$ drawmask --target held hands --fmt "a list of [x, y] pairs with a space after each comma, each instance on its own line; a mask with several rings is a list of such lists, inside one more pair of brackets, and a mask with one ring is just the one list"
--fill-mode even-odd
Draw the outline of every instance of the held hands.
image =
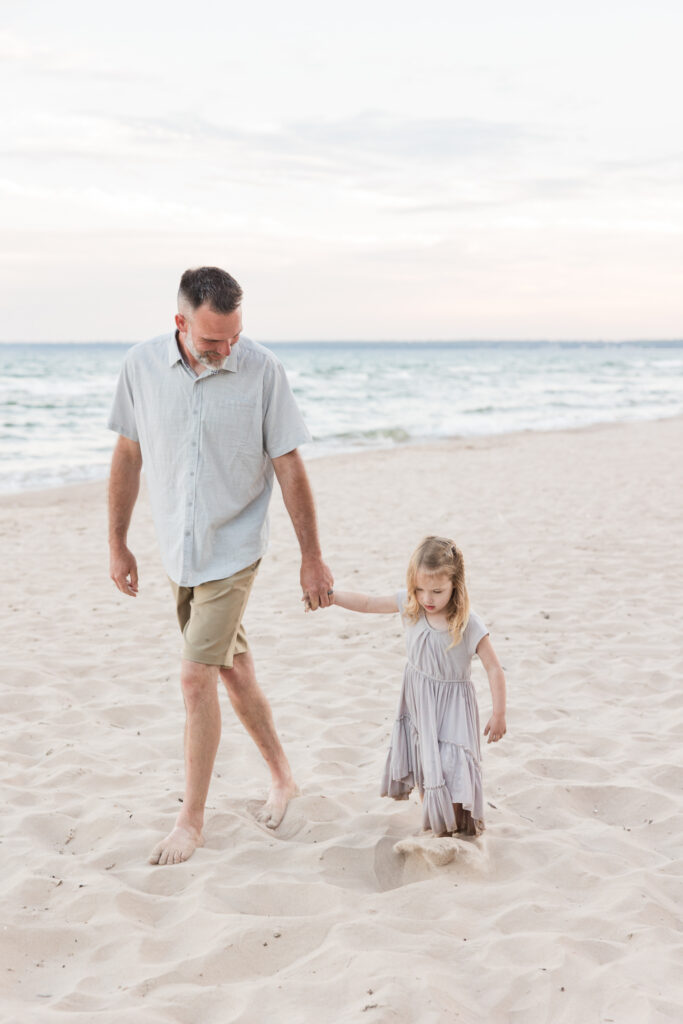
[[504, 714], [494, 713], [485, 727], [484, 734], [489, 736], [488, 743], [499, 741], [506, 733], [506, 723]]
[[333, 604], [333, 587], [334, 581], [331, 571], [321, 559], [302, 561], [300, 580], [303, 593], [302, 600], [305, 604], [305, 611], [314, 611], [318, 609], [328, 607]]
[[[305, 605], [304, 611], [307, 613], [317, 609], [313, 609], [311, 603], [309, 596], [306, 594], [302, 596], [301, 600]], [[334, 595], [334, 590], [327, 591], [328, 602], [328, 606], [332, 606], [335, 604]], [[323, 607], [320, 603], [318, 607]]]
[[110, 577], [121, 592], [128, 596], [136, 597], [138, 592], [138, 573], [136, 560], [133, 554], [126, 546], [115, 549], [111, 548], [110, 563]]

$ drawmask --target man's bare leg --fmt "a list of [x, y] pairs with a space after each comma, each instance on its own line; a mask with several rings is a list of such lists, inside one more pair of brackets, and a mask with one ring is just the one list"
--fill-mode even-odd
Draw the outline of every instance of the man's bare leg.
[[220, 668], [220, 675], [225, 685], [232, 705], [241, 722], [255, 742], [270, 769], [272, 782], [268, 800], [255, 817], [269, 828], [275, 828], [281, 823], [289, 802], [298, 792], [289, 764], [276, 731], [269, 702], [257, 683], [252, 655], [248, 652], [235, 655], [232, 669]]
[[206, 800], [221, 732], [221, 717], [217, 689], [218, 667], [183, 660], [181, 664], [181, 684], [186, 710], [184, 747], [185, 751], [185, 793], [182, 807], [172, 832], [155, 847], [150, 856], [150, 863], [162, 865], [175, 864], [187, 860], [204, 841], [202, 833]]

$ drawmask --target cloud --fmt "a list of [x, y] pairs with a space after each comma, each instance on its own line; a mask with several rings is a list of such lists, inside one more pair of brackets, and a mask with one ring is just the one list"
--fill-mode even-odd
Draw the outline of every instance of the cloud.
[[349, 118], [334, 120], [311, 120], [251, 130], [222, 125], [189, 115], [157, 118], [132, 117], [125, 119], [130, 128], [147, 141], [187, 141], [230, 144], [286, 156], [298, 155], [323, 160], [343, 154], [350, 159], [371, 158], [451, 161], [501, 154], [531, 141], [540, 141], [539, 135], [518, 124], [467, 118], [401, 118], [381, 112], [364, 112]]
[[364, 112], [350, 118], [329, 122], [313, 121], [294, 123], [288, 132], [294, 141], [313, 147], [325, 147], [328, 151], [351, 150], [355, 152], [394, 158], [452, 160], [468, 159], [482, 155], [499, 154], [538, 137], [520, 125], [472, 118], [402, 118], [378, 112]]
[[[469, 118], [402, 118], [388, 113], [366, 112], [343, 119], [316, 119], [250, 127], [219, 123], [184, 111], [169, 116], [116, 115], [113, 131], [125, 136], [125, 148], [138, 154], [140, 161], [167, 158], [179, 166], [192, 157], [194, 164], [193, 177], [212, 187], [228, 182], [253, 188], [316, 185], [355, 195], [360, 202], [440, 203], [500, 202], [509, 191], [508, 183], [497, 184], [501, 167], [517, 178], [511, 167], [520, 164], [531, 146], [542, 146], [546, 140], [523, 125]], [[478, 183], [490, 180], [497, 183], [482, 194]], [[458, 187], [466, 178], [475, 183], [463, 189]]]
[[7, 32], [0, 32], [0, 62], [11, 63], [33, 63], [42, 59], [50, 52], [47, 48], [30, 46], [17, 36]]
[[114, 64], [108, 64], [100, 59], [95, 59], [93, 54], [28, 44], [20, 37], [8, 32], [0, 32], [0, 64], [14, 67], [20, 71], [42, 75], [65, 77], [85, 77], [90, 80], [104, 80], [140, 82], [149, 80], [150, 76], [143, 72], [130, 72]]
[[[387, 216], [481, 214], [520, 202], [525, 168], [523, 158], [531, 145], [542, 145], [544, 140], [523, 125], [469, 118], [405, 118], [377, 110], [339, 119], [312, 118], [279, 124], [242, 125], [219, 122], [182, 111], [154, 116], [122, 113], [36, 112], [32, 119], [20, 118], [0, 149], [19, 168], [24, 159], [27, 178], [41, 181], [45, 163], [53, 165], [52, 181], [87, 190], [94, 181], [104, 190], [96, 195], [104, 214], [112, 205], [107, 193], [129, 194], [129, 208], [141, 214], [140, 194], [149, 192], [152, 199], [182, 194], [197, 216], [199, 210], [214, 211], [223, 207], [251, 209], [255, 189], [259, 190], [257, 219], [283, 215], [291, 227], [291, 210], [309, 210], [317, 224], [323, 211], [341, 210], [333, 220], [335, 233], [351, 217], [366, 223], [372, 209], [383, 218], [372, 230], [386, 230]], [[163, 163], [167, 168], [160, 180], [158, 168]]]
[[616, 160], [604, 161], [599, 164], [597, 170], [606, 188], [628, 188], [632, 194], [644, 195], [649, 192], [661, 196], [667, 195], [667, 201], [671, 202], [671, 192], [680, 200], [683, 195], [681, 184], [683, 177], [683, 154], [677, 153], [637, 160]]

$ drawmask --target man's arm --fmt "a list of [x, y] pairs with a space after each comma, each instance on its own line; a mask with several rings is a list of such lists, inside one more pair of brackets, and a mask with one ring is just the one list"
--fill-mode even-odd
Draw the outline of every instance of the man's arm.
[[139, 492], [142, 458], [139, 443], [120, 435], [113, 453], [109, 485], [109, 520], [110, 576], [120, 591], [128, 596], [136, 596], [138, 591], [138, 579], [137, 564], [134, 556], [127, 546], [127, 535], [135, 503]]
[[333, 588], [333, 575], [323, 560], [319, 542], [314, 499], [306, 471], [297, 449], [272, 460], [275, 473], [281, 489], [285, 505], [295, 530], [301, 551], [302, 560], [300, 580], [304, 596], [313, 611], [320, 607], [328, 607], [332, 602], [330, 593]]

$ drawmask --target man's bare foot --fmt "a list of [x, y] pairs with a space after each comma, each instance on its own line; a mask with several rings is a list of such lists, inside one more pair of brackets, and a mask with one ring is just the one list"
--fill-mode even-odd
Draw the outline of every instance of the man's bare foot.
[[149, 857], [149, 863], [153, 864], [164, 865], [178, 864], [189, 859], [197, 848], [205, 845], [202, 833], [190, 826], [186, 827], [176, 825], [169, 835], [156, 845]]
[[299, 789], [291, 779], [288, 783], [277, 784], [273, 783], [268, 797], [265, 803], [255, 814], [256, 820], [271, 829], [277, 828], [284, 818], [289, 801], [299, 794]]

